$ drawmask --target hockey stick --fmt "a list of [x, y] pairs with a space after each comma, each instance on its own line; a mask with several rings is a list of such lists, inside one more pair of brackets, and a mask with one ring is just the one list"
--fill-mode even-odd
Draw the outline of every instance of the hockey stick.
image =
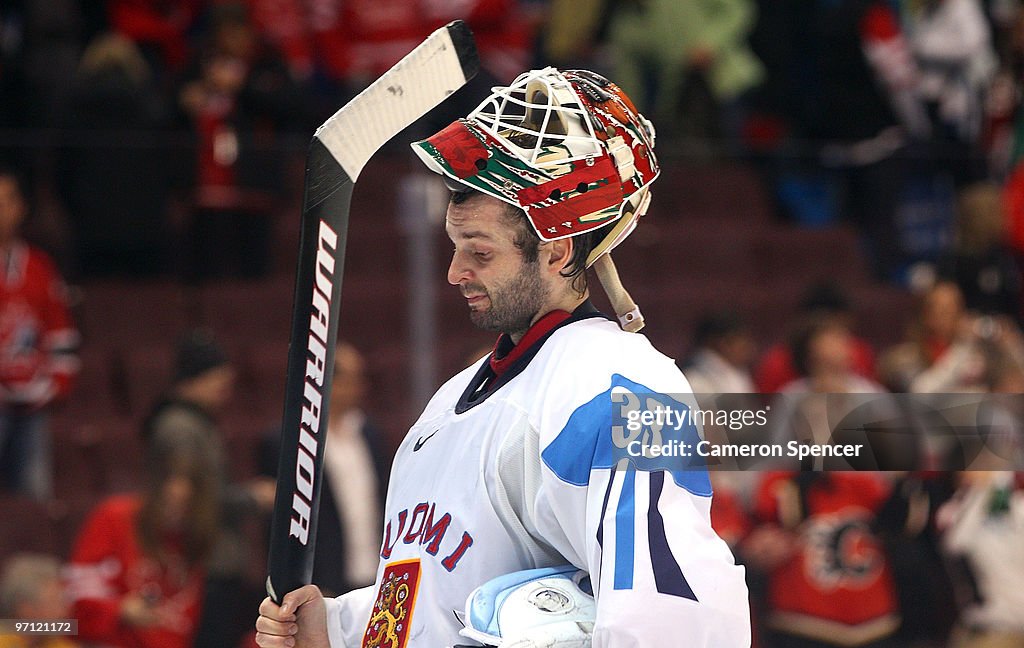
[[466, 83], [478, 71], [478, 59], [472, 35], [464, 23], [456, 20], [433, 34], [317, 129], [307, 156], [300, 244], [288, 361], [277, 488], [270, 536], [267, 592], [277, 604], [285, 594], [311, 581], [318, 509], [322, 480], [323, 453], [332, 378], [350, 201], [355, 182], [364, 165], [381, 146]]

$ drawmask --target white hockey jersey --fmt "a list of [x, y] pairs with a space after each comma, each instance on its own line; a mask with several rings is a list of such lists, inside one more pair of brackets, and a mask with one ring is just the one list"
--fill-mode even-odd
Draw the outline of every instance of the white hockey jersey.
[[458, 635], [461, 625], [452, 611], [464, 609], [467, 596], [478, 585], [500, 575], [525, 569], [570, 563], [591, 574], [597, 605], [594, 648], [712, 647], [730, 648], [750, 645], [749, 605], [743, 570], [710, 526], [711, 489], [706, 471], [623, 470], [613, 451], [613, 393], [687, 394], [690, 388], [672, 360], [657, 352], [644, 336], [622, 332], [616, 324], [600, 317], [573, 320], [554, 330], [524, 368], [483, 398], [467, 406], [466, 392], [485, 359], [461, 372], [438, 390], [397, 451], [386, 501], [384, 541], [375, 585], [327, 601], [331, 648], [439, 648], [467, 642]]

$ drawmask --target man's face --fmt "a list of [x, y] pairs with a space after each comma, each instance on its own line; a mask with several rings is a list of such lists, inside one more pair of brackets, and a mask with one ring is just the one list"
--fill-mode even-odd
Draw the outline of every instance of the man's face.
[[508, 218], [505, 203], [488, 196], [475, 196], [462, 203], [449, 205], [446, 221], [446, 232], [454, 244], [454, 251], [447, 278], [450, 283], [459, 287], [469, 306], [471, 322], [484, 330], [507, 333], [514, 336], [525, 332], [544, 308], [550, 294], [550, 287], [544, 282], [539, 261], [527, 262], [514, 243], [517, 228]]
[[923, 319], [924, 326], [929, 333], [943, 339], [952, 339], [955, 335], [964, 313], [963, 297], [961, 291], [953, 283], [941, 283], [932, 289], [931, 293], [926, 298]]
[[849, 330], [842, 326], [834, 325], [824, 329], [815, 336], [810, 347], [812, 371], [843, 372], [850, 372], [852, 365], [852, 338]]
[[13, 239], [26, 213], [26, 205], [17, 183], [12, 177], [0, 176], [0, 245], [4, 244]]

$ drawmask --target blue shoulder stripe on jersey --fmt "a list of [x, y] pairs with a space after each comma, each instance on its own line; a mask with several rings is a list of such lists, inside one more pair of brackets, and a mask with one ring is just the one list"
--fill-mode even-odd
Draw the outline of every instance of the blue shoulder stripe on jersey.
[[634, 520], [635, 508], [634, 502], [636, 471], [626, 471], [623, 475], [623, 483], [615, 516], [615, 549], [614, 572], [614, 590], [633, 589], [634, 564], [635, 528]]
[[[542, 452], [542, 460], [559, 479], [571, 485], [584, 486], [589, 483], [591, 470], [610, 469], [625, 459], [629, 470], [656, 471], [670, 471], [676, 485], [697, 496], [710, 496], [712, 491], [704, 460], [699, 457], [653, 457], [634, 456], [629, 453], [630, 447], [623, 447], [626, 441], [653, 443], [660, 436], [660, 443], [677, 442], [694, 449], [700, 440], [696, 426], [685, 417], [690, 408], [667, 394], [660, 394], [619, 374], [613, 374], [609, 388], [573, 411], [564, 427], [555, 438]], [[676, 428], [663, 426], [656, 430], [652, 426], [634, 425], [640, 429], [628, 430], [630, 413], [642, 409], [651, 410], [656, 407], [671, 408], [675, 421], [688, 421]]]

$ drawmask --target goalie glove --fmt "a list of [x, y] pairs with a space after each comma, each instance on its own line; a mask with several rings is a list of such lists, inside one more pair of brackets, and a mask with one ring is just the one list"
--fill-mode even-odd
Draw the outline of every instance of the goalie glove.
[[498, 648], [590, 648], [596, 613], [596, 607], [588, 575], [572, 566], [561, 566], [520, 571], [498, 577], [475, 589], [468, 598], [464, 615], [457, 615], [466, 627], [459, 633], [465, 637]]

